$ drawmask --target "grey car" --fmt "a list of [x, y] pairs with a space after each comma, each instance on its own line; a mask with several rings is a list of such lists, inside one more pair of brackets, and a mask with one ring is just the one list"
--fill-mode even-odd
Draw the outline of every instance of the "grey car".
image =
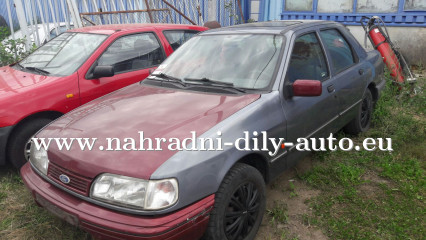
[[[278, 21], [246, 24], [206, 31], [192, 38], [168, 58], [145, 80], [93, 101], [56, 120], [36, 135], [40, 138], [97, 138], [93, 151], [83, 150], [76, 143], [68, 150], [61, 150], [53, 144], [46, 150], [32, 146], [30, 162], [21, 169], [21, 175], [39, 204], [100, 238], [113, 236], [118, 238], [195, 239], [203, 236], [209, 239], [254, 239], [265, 211], [265, 185], [308, 153], [288, 144], [297, 142], [298, 138], [311, 138], [326, 137], [342, 128], [353, 135], [368, 130], [374, 104], [385, 84], [382, 59], [377, 51], [366, 52], [343, 25], [327, 21]], [[138, 145], [126, 139], [140, 139]]]

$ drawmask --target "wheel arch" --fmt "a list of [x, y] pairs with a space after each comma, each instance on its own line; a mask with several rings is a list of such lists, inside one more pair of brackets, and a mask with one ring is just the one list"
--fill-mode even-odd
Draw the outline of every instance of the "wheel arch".
[[44, 118], [51, 119], [52, 121], [59, 117], [63, 115], [63, 113], [56, 111], [41, 111], [43, 112], [38, 112], [27, 116], [19, 121], [13, 128], [10, 133], [7, 139], [6, 148], [7, 149], [8, 149], [10, 140], [13, 135], [23, 126], [28, 123], [36, 119]]
[[377, 101], [379, 97], [379, 93], [375, 83], [373, 82], [372, 82], [367, 86], [367, 90], [368, 88], [372, 94], [373, 100], [373, 102], [377, 102]]
[[253, 167], [259, 171], [263, 177], [266, 184], [267, 183], [268, 183], [270, 179], [269, 172], [269, 165], [265, 157], [260, 154], [256, 153], [251, 153], [249, 154], [244, 156], [237, 161], [235, 162], [233, 166], [238, 163], [241, 163], [246, 164]]

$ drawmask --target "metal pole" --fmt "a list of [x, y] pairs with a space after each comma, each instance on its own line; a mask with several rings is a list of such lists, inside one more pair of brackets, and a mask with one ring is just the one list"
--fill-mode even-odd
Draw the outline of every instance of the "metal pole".
[[18, 19], [22, 33], [25, 35], [27, 41], [26, 42], [25, 44], [26, 46], [27, 51], [30, 47], [31, 37], [30, 39], [28, 28], [26, 19], [23, 6], [21, 0], [14, 0], [14, 3], [16, 7], [16, 11]]
[[31, 4], [32, 16], [34, 20], [35, 29], [35, 33], [36, 45], [38, 46], [42, 45], [42, 42], [40, 38], [39, 32], [39, 28], [37, 20], [35, 5], [34, 1], [31, 1]]
[[51, 0], [48, 0], [48, 3], [51, 11], [50, 12], [52, 17], [53, 23], [55, 27], [56, 36], [57, 35], [59, 35], [58, 26], [55, 14], [55, 9], [53, 7]]
[[148, 15], [150, 19], [150, 22], [153, 23], [152, 13], [151, 13], [149, 5], [147, 0], [145, 0], [146, 7], [148, 12]]
[[70, 29], [70, 25], [67, 13], [65, 9], [65, 0], [61, 0], [60, 3], [62, 12], [64, 16], [66, 27], [68, 29]]
[[217, 11], [216, 13], [217, 7], [217, 1], [215, 0], [208, 0], [208, 21], [217, 21], [216, 16], [217, 18]]
[[[78, 8], [76, 3], [75, 0], [66, 0], [67, 2], [68, 8], [72, 17], [74, 22], [74, 26], [77, 28], [79, 28], [83, 27], [83, 25], [80, 17]], [[87, 8], [87, 5], [86, 6]]]
[[241, 14], [242, 22], [243, 23], [245, 23], [245, 21], [242, 9], [241, 2], [240, 0], [237, 0], [239, 8], [240, 14]]
[[11, 12], [10, 5], [8, 4], [10, 4], [9, 0], [5, 0], [7, 1], [6, 4], [8, 14], [9, 24], [10, 29], [11, 33], [12, 39], [15, 40], [14, 31], [13, 22]]
[[40, 1], [38, 0], [37, 1], [37, 3], [36, 3], [38, 7], [40, 13], [40, 17], [42, 22], [42, 26], [43, 26], [46, 37], [46, 40], [50, 40], [49, 28], [46, 26], [46, 22], [45, 21], [43, 12]]
[[198, 25], [194, 22], [184, 14], [180, 11], [167, 1], [165, 0], [162, 1], [166, 4], [171, 8], [178, 13], [192, 24], [194, 25]]

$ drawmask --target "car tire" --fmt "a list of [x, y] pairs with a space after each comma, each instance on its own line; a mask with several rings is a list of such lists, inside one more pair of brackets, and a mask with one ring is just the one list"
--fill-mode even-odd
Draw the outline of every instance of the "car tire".
[[237, 163], [227, 174], [223, 180], [215, 196], [215, 203], [211, 213], [209, 222], [204, 239], [213, 240], [233, 240], [240, 239], [249, 240], [254, 239], [261, 223], [265, 209], [266, 200], [265, 193], [265, 183], [263, 178], [259, 171], [253, 167], [245, 164]]
[[29, 146], [27, 144], [32, 136], [38, 131], [52, 121], [51, 119], [42, 118], [36, 119], [26, 123], [18, 127], [12, 134], [8, 143], [7, 153], [8, 155], [8, 160], [11, 164], [19, 170], [27, 161], [25, 154], [27, 154], [24, 152], [30, 149], [25, 149]]
[[364, 94], [361, 104], [359, 105], [356, 117], [348, 124], [344, 127], [344, 131], [349, 134], [356, 135], [362, 132], [366, 132], [369, 128], [370, 127], [373, 109], [373, 100], [371, 92], [368, 88]]

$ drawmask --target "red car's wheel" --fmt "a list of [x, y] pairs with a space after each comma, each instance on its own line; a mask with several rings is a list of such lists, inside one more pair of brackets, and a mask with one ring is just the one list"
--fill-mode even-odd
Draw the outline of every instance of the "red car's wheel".
[[26, 123], [20, 126], [13, 132], [11, 137], [8, 143], [8, 150], [7, 148], [8, 158], [9, 162], [13, 164], [16, 168], [20, 168], [27, 162], [29, 154], [29, 145], [28, 143], [31, 137], [39, 131], [43, 127], [52, 121], [51, 119], [40, 118], [42, 119], [36, 119]]

